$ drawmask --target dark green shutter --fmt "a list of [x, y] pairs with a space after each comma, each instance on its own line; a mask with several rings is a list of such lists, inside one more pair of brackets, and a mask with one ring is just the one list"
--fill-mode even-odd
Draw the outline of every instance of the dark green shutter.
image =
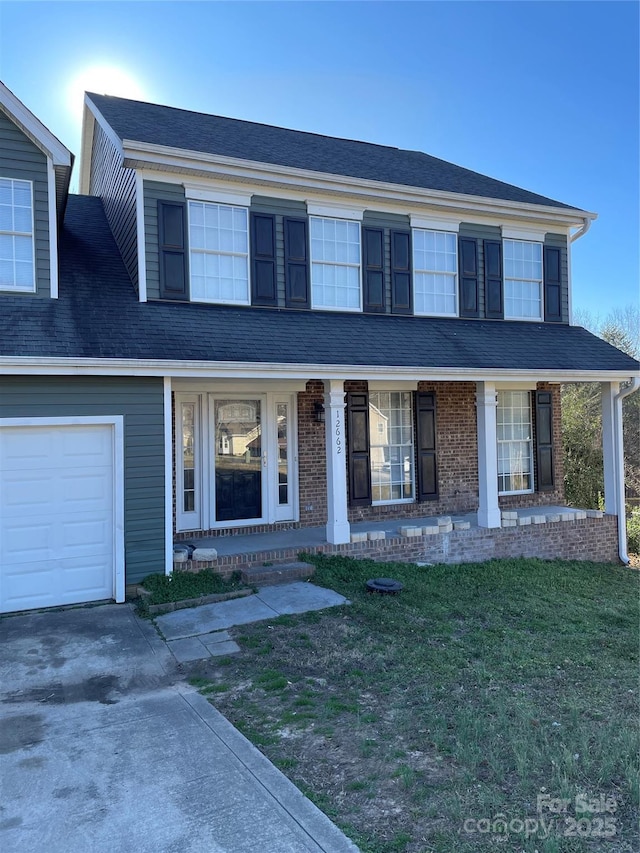
[[186, 241], [186, 203], [158, 201], [159, 278], [161, 299], [184, 300], [189, 300]]
[[369, 313], [385, 313], [384, 262], [384, 229], [362, 227], [363, 245], [363, 273], [364, 287], [363, 310]]
[[502, 242], [485, 240], [484, 245], [485, 291], [485, 316], [490, 319], [504, 319], [502, 264]]
[[308, 249], [308, 239], [307, 234], [308, 224], [306, 219], [285, 217], [283, 221], [284, 231], [285, 265], [285, 297], [287, 307], [310, 308]]
[[277, 305], [276, 255], [275, 236], [275, 215], [252, 212], [250, 217], [251, 223], [251, 259], [252, 281], [252, 305]]
[[411, 234], [407, 231], [390, 231], [391, 249], [391, 275], [392, 297], [392, 313], [401, 314], [411, 314], [413, 309], [412, 300], [411, 261]]
[[471, 238], [459, 237], [460, 308], [459, 312], [461, 317], [479, 317], [478, 277], [477, 248], [477, 241]]
[[417, 501], [424, 501], [434, 500], [438, 498], [437, 458], [436, 437], [436, 398], [434, 392], [416, 392], [416, 420], [417, 474]]
[[544, 319], [548, 322], [562, 322], [561, 290], [561, 251], [559, 247], [544, 246]]
[[369, 402], [368, 393], [364, 392], [347, 394], [348, 462], [349, 504], [353, 506], [367, 506], [371, 504], [372, 497], [370, 459], [369, 416]]
[[535, 393], [536, 419], [536, 449], [537, 471], [537, 491], [549, 491], [554, 489], [553, 435], [553, 410], [552, 393], [545, 391]]

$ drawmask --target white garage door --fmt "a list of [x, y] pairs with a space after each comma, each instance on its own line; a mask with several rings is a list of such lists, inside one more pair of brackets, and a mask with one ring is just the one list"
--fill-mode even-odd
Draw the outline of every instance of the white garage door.
[[0, 612], [5, 612], [114, 598], [115, 557], [114, 540], [115, 523], [114, 502], [114, 429], [112, 425], [76, 424], [36, 426], [0, 426]]

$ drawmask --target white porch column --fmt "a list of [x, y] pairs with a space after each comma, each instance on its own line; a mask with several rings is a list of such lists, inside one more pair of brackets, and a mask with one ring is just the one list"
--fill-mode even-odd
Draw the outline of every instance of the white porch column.
[[350, 526], [347, 513], [347, 474], [345, 428], [345, 400], [344, 383], [340, 380], [325, 380], [326, 465], [327, 469], [327, 523], [326, 527], [327, 541], [332, 544], [342, 544], [350, 542]]
[[622, 443], [619, 439], [615, 413], [615, 397], [619, 390], [619, 383], [609, 382], [602, 382], [601, 387], [603, 456], [604, 479], [604, 496], [606, 513], [617, 515], [619, 498], [618, 471], [624, 470], [624, 463], [623, 458], [617, 459], [622, 452]]
[[498, 503], [497, 437], [496, 419], [497, 407], [497, 394], [494, 382], [477, 382], [476, 387], [478, 461], [479, 491], [478, 523], [480, 527], [492, 528], [501, 527], [501, 514]]

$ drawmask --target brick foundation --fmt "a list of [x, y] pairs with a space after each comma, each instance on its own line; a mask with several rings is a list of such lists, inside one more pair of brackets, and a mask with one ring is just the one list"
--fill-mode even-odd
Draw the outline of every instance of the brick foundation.
[[191, 561], [179, 565], [180, 570], [195, 571], [208, 566], [226, 577], [234, 571], [269, 564], [285, 563], [297, 560], [301, 551], [313, 554], [336, 554], [385, 562], [397, 560], [408, 562], [444, 563], [451, 564], [483, 561], [495, 558], [535, 557], [545, 559], [585, 560], [608, 563], [618, 563], [617, 517], [605, 516], [598, 519], [590, 518], [565, 522], [554, 522], [523, 527], [490, 529], [478, 528], [410, 538], [398, 537], [340, 545], [322, 544], [304, 549], [299, 547], [224, 556], [215, 561], [195, 564]]

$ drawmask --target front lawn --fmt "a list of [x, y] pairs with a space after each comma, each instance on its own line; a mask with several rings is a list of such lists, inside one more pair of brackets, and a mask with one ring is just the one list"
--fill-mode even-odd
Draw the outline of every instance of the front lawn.
[[[528, 560], [504, 560], [461, 566], [421, 567], [337, 558], [312, 558], [318, 563], [314, 582], [345, 594], [353, 605], [241, 627], [233, 631], [243, 653], [193, 671], [211, 701], [339, 825], [367, 853], [466, 853], [499, 850], [557, 853], [582, 850], [616, 853], [638, 851], [638, 714], [639, 574], [631, 570], [596, 564]], [[406, 586], [399, 596], [382, 596], [365, 592], [364, 580], [382, 575], [394, 577]]]

